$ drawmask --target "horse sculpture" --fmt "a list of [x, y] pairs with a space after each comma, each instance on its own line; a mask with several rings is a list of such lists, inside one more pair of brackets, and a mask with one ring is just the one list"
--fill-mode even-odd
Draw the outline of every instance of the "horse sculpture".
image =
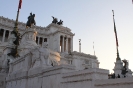
[[52, 23], [55, 23], [55, 25], [58, 21], [58, 19], [52, 16], [53, 20]]
[[63, 24], [63, 21], [61, 20], [56, 24], [61, 25]]
[[52, 16], [53, 20], [52, 23], [60, 25], [64, 24], [63, 23], [63, 21], [61, 19], [58, 23], [58, 19]]
[[32, 25], [36, 25], [36, 23], [34, 19], [35, 18], [35, 14], [30, 13], [30, 17], [29, 15], [28, 20], [26, 24], [26, 27], [30, 27], [31, 29]]

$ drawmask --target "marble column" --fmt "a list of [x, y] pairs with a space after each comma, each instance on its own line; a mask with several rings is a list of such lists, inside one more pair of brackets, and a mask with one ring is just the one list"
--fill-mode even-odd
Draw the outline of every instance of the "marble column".
[[43, 43], [45, 38], [42, 37], [42, 45]]
[[63, 50], [62, 46], [63, 44], [63, 36], [61, 36], [61, 53]]
[[68, 51], [70, 54], [71, 50], [71, 38], [68, 38]]
[[62, 36], [62, 52], [64, 52], [64, 36]]
[[8, 40], [10, 38], [11, 32], [12, 31], [9, 31]]
[[5, 36], [6, 30], [4, 30], [2, 41], [3, 43], [5, 39]]
[[58, 46], [58, 50], [56, 51], [60, 52], [60, 34], [58, 32], [58, 39], [57, 37], [58, 41], [58, 45], [56, 46]]
[[45, 37], [47, 38], [48, 49], [49, 47], [49, 37]]
[[66, 36], [66, 51], [64, 52], [68, 52], [68, 38]]
[[70, 49], [72, 53], [73, 51], [73, 36], [71, 37], [71, 41], [70, 48], [72, 49]]

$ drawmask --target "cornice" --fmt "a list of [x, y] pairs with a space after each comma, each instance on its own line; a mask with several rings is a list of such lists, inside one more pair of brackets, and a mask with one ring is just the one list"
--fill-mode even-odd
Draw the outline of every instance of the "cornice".
[[71, 53], [73, 55], [82, 56], [94, 59], [97, 59], [97, 57], [93, 55], [82, 53], [75, 51]]
[[[119, 78], [117, 79], [108, 79], [100, 81], [96, 81], [95, 87], [96, 86], [111, 86], [122, 85], [126, 85], [133, 84], [133, 78]], [[100, 82], [100, 83], [99, 84], [99, 82]]]
[[92, 79], [83, 79], [79, 80], [75, 80], [71, 81], [61, 82], [62, 83], [70, 83], [81, 82], [88, 81], [92, 81]]
[[48, 35], [53, 35], [57, 33], [64, 33], [64, 34], [73, 36], [76, 35], [70, 32], [66, 32], [58, 30], [53, 33], [46, 34]]
[[76, 35], [71, 32], [66, 30], [67, 31], [63, 30], [59, 30], [58, 32], [63, 33], [65, 34], [75, 36], [73, 35]]
[[48, 29], [53, 26], [62, 30], [66, 30], [71, 31], [71, 29], [67, 27], [62, 26], [57, 24], [52, 23], [50, 24], [45, 28], [49, 28]]
[[95, 68], [91, 68], [86, 70], [85, 70], [81, 72], [82, 71], [77, 71], [66, 74], [63, 74], [63, 78], [68, 78], [72, 77], [83, 76], [93, 74], [103, 74], [108, 75], [108, 70], [99, 69]]

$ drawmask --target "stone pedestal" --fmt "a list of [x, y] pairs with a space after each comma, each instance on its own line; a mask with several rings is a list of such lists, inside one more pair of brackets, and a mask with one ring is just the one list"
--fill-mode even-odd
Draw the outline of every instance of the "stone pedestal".
[[36, 43], [36, 39], [37, 31], [35, 29], [31, 28], [26, 28], [25, 32], [23, 33], [22, 38], [20, 44], [20, 46], [19, 46], [22, 50], [20, 54], [22, 57], [25, 53], [26, 54], [32, 49], [33, 49], [38, 46]]
[[113, 69], [116, 76], [118, 76], [118, 74], [122, 77], [121, 71], [122, 73], [123, 64], [121, 60], [116, 60], [114, 69]]
[[132, 73], [133, 73], [128, 67], [128, 62], [126, 66], [127, 71], [126, 69], [127, 73], [126, 72], [124, 76], [122, 73], [123, 68], [124, 70], [123, 62], [120, 60], [116, 60], [114, 70], [113, 68], [116, 78], [118, 75], [119, 74], [121, 78], [128, 77], [132, 77]]

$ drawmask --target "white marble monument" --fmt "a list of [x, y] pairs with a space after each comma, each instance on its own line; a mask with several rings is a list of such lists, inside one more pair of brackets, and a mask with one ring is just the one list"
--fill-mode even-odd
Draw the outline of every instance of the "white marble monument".
[[[133, 87], [133, 83], [132, 72], [128, 67], [128, 63], [125, 65], [128, 71], [127, 75], [129, 76], [127, 78], [123, 78], [109, 79], [108, 78], [109, 71], [104, 69], [100, 69], [98, 60], [96, 56], [79, 52], [73, 51], [73, 36], [76, 35], [72, 33], [70, 29], [61, 25], [56, 24], [52, 23], [50, 24], [46, 27], [40, 27], [36, 26], [29, 28], [25, 28], [25, 24], [19, 21], [18, 28], [22, 38], [21, 39], [20, 44], [18, 47], [18, 52], [20, 57], [13, 58], [13, 57], [6, 55], [11, 51], [10, 49], [14, 46], [12, 41], [14, 41], [15, 37], [11, 32], [13, 29], [14, 24], [14, 20], [11, 20], [7, 18], [1, 17], [0, 18], [0, 56], [0, 88], [131, 88]], [[114, 71], [116, 74], [120, 74], [123, 67], [123, 65], [122, 61], [116, 61]], [[9, 64], [7, 61], [11, 59], [12, 60]]]

